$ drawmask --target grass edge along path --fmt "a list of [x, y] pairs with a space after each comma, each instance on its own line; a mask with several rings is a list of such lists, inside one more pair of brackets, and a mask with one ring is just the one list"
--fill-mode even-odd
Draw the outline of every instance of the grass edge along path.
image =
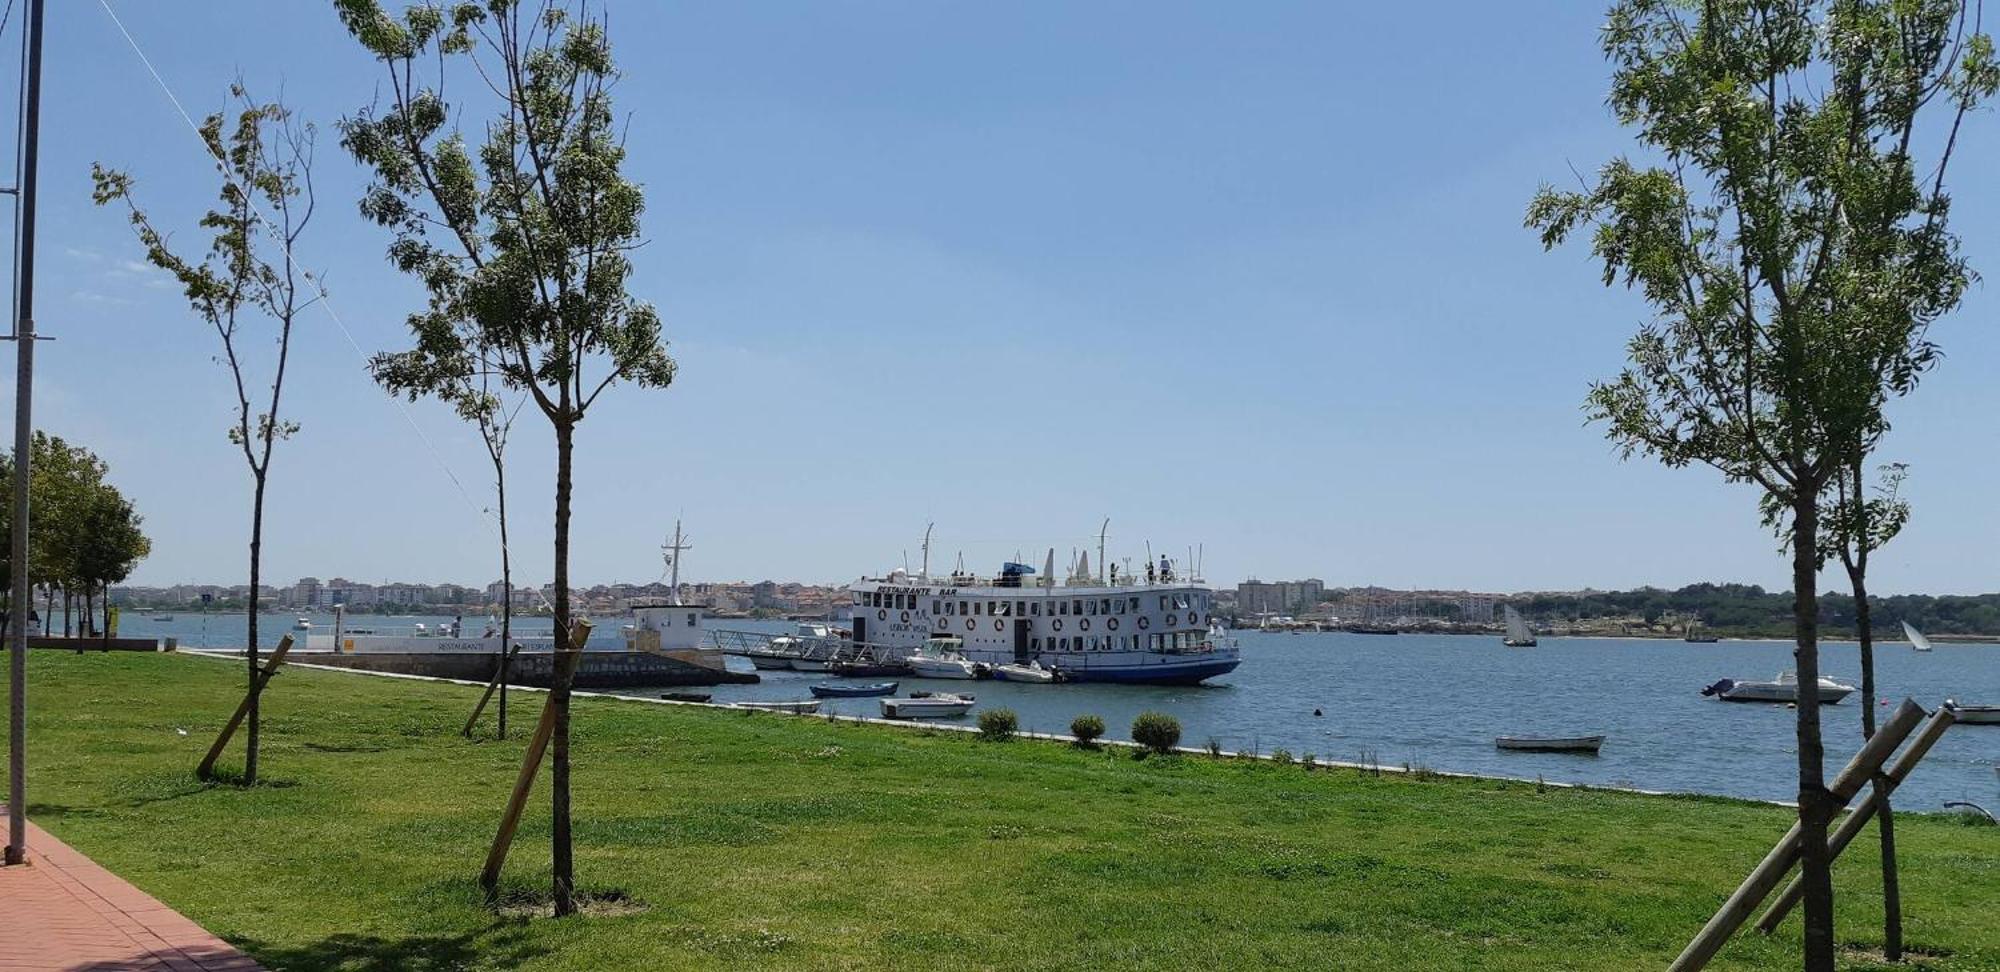
[[[199, 784], [191, 769], [240, 694], [233, 668], [175, 656], [35, 654], [31, 659], [31, 813], [42, 827], [275, 969], [618, 968], [1089, 968], [1614, 969], [1663, 967], [1790, 822], [1786, 809], [1718, 798], [1648, 796], [1480, 779], [1325, 770], [1187, 755], [1140, 759], [1130, 752], [758, 714], [578, 699], [576, 784], [578, 877], [601, 913], [578, 921], [530, 918], [547, 882], [547, 790], [538, 789], [506, 872], [507, 909], [485, 908], [474, 879], [519, 761], [522, 741], [465, 740], [456, 733], [477, 688], [298, 668], [281, 674], [267, 695], [266, 783], [247, 789]], [[2000, 969], [2000, 831], [1919, 815], [1902, 829], [1907, 938], [1936, 969]], [[1838, 867], [1841, 935], [1856, 969], [1880, 934], [1879, 889], [1863, 852]], [[1740, 934], [1714, 968], [1795, 968], [1795, 924], [1773, 939]]]

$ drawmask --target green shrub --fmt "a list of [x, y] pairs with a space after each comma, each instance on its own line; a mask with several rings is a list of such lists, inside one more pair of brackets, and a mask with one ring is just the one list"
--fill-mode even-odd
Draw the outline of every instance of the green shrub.
[[1175, 718], [1169, 715], [1153, 711], [1144, 711], [1134, 721], [1131, 731], [1133, 740], [1155, 752], [1163, 754], [1172, 750], [1179, 742], [1181, 735], [1181, 726]]
[[1106, 727], [1102, 718], [1096, 715], [1082, 715], [1075, 718], [1070, 725], [1070, 730], [1077, 743], [1082, 746], [1091, 746], [1105, 732]]
[[1292, 763], [1294, 759], [1290, 751], [1283, 748], [1275, 748], [1272, 752], [1270, 757], [1272, 762], [1281, 765], [1288, 765]]
[[982, 710], [978, 718], [978, 728], [984, 738], [991, 741], [1005, 741], [1013, 738], [1018, 729], [1018, 720], [1016, 715], [1011, 709], [1003, 708]]

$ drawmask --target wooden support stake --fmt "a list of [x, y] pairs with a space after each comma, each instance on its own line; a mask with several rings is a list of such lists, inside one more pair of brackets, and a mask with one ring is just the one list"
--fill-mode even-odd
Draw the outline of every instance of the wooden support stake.
[[[1706, 965], [1786, 874], [1799, 857], [1802, 828], [1797, 822], [1764, 858], [1669, 967], [1669, 972], [1695, 972]], [[1838, 806], [1844, 806], [1875, 773], [1923, 717], [1923, 709], [1907, 698], [1855, 755], [1828, 788]]]
[[247, 716], [251, 707], [275, 673], [293, 644], [292, 635], [286, 634], [259, 672], [236, 711], [228, 721], [197, 770], [197, 777], [204, 780], [213, 779], [214, 766], [233, 736]]
[[504, 657], [497, 666], [495, 674], [476, 705], [462, 731], [462, 735], [467, 738], [472, 737], [473, 728], [491, 698], [499, 687], [503, 677], [509, 670], [511, 662], [518, 655], [523, 647], [516, 643], [504, 653]]
[[[1848, 815], [1829, 839], [1829, 861], [1836, 859], [1877, 813], [1884, 790], [1891, 795], [1958, 717], [1956, 707], [1948, 702], [1931, 715], [1904, 750], [1886, 770], [1884, 776], [1886, 784], [1871, 791], [1867, 798]], [[1759, 920], [1757, 929], [1769, 935], [1781, 924], [1803, 895], [1803, 878], [1795, 877]]]
[[[529, 741], [523, 763], [480, 878], [481, 887], [490, 893], [497, 887], [500, 874], [554, 728], [556, 716], [551, 690], [536, 728]], [[573, 650], [558, 653], [552, 664], [552, 685], [572, 676], [576, 669], [592, 626], [588, 621], [579, 619], [572, 624], [569, 642]]]

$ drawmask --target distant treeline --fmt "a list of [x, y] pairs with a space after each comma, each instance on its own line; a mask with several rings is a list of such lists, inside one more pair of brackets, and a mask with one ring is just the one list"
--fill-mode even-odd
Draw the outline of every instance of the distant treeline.
[[[1788, 637], [1792, 634], [1792, 597], [1789, 591], [1767, 591], [1756, 585], [1699, 583], [1674, 590], [1642, 588], [1631, 591], [1517, 595], [1511, 602], [1528, 617], [1544, 621], [1639, 617], [1650, 623], [1677, 622], [1692, 615], [1717, 634], [1765, 634]], [[1872, 626], [1879, 637], [1901, 637], [1900, 623], [1906, 620], [1928, 635], [2000, 635], [2000, 593], [1959, 596], [1904, 595], [1870, 598]], [[1851, 636], [1855, 625], [1854, 598], [1847, 594], [1821, 593], [1819, 619], [1829, 637]]]

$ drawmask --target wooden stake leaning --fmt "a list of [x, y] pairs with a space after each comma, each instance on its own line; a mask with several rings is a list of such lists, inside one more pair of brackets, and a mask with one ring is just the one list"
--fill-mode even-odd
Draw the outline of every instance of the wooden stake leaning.
[[228, 721], [196, 771], [197, 777], [204, 780], [213, 779], [215, 765], [231, 739], [246, 718], [252, 705], [275, 674], [293, 644], [292, 635], [286, 634], [263, 666], [233, 715]]
[[[500, 874], [544, 755], [553, 733], [556, 715], [551, 692], [536, 728], [529, 741], [521, 769], [480, 877], [480, 886], [490, 894], [497, 886]], [[552, 665], [552, 685], [573, 675], [592, 626], [587, 620], [577, 620], [572, 624], [569, 642], [575, 648], [558, 654]]]
[[503, 676], [509, 672], [512, 661], [522, 649], [522, 645], [516, 644], [507, 650], [503, 659], [496, 667], [495, 674], [476, 705], [462, 731], [462, 735], [469, 739], [472, 735], [474, 726], [491, 698], [499, 687]]
[[[1931, 715], [1904, 750], [1885, 771], [1886, 792], [1891, 795], [1957, 718], [1957, 708], [1949, 701]], [[1835, 860], [1876, 814], [1882, 792], [1878, 790], [1870, 793], [1867, 798], [1848, 815], [1829, 839], [1829, 861]], [[1795, 877], [1759, 920], [1757, 929], [1769, 935], [1781, 924], [1803, 895], [1803, 878]]]
[[[1692, 972], [1702, 969], [1777, 885], [1799, 859], [1802, 826], [1795, 822], [1785, 836], [1778, 842], [1669, 967], [1669, 972]], [[1924, 716], [1923, 708], [1907, 698], [1853, 757], [1828, 788], [1838, 806], [1843, 807], [1876, 772]]]

